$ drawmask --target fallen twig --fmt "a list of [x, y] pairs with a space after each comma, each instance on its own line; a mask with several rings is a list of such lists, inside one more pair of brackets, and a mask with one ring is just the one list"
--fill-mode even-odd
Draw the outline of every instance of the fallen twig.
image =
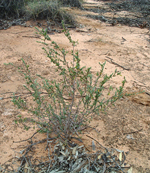
[[103, 148], [108, 152], [108, 149], [106, 148], [102, 145], [96, 140], [90, 136], [89, 135], [85, 135], [88, 137], [92, 139], [96, 142]]
[[105, 57], [111, 60], [110, 61], [106, 59], [105, 60], [109, 62], [122, 68], [125, 70], [130, 71], [130, 68], [127, 68], [113, 61], [113, 59], [107, 56]]
[[37, 134], [41, 129], [37, 131], [29, 138], [24, 140], [18, 141], [13, 141], [13, 143], [18, 143], [27, 141], [33, 138], [33, 136]]
[[36, 36], [22, 36], [22, 37], [35, 38], [40, 38], [42, 37], [38, 35]]
[[142, 131], [144, 129], [142, 128], [139, 130], [131, 132], [126, 132], [122, 134], [126, 135], [124, 134], [130, 134]]

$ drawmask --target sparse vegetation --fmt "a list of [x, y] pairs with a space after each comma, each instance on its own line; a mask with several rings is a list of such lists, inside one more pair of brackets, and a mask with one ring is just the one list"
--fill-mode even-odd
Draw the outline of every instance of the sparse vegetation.
[[12, 18], [10, 19], [23, 17], [27, 20], [28, 20], [32, 18], [35, 19], [46, 19], [54, 21], [59, 23], [63, 20], [66, 22], [64, 23], [73, 24], [74, 22], [73, 17], [70, 15], [64, 10], [61, 7], [68, 5], [68, 6], [77, 7], [81, 8], [81, 2], [78, 0], [54, 0], [10, 0], [12, 1], [6, 0], [2, 0], [0, 3], [0, 18], [4, 18], [7, 19]]
[[[81, 147], [84, 152], [79, 158], [77, 153], [73, 151], [80, 150], [80, 146], [78, 149], [71, 139], [82, 141], [79, 134], [83, 131], [94, 116], [100, 116], [101, 111], [103, 112], [108, 106], [123, 96], [123, 88], [126, 81], [125, 77], [120, 87], [114, 91], [114, 87], [110, 86], [106, 90], [105, 86], [110, 79], [121, 74], [116, 70], [111, 75], [103, 74], [105, 63], [101, 64], [99, 72], [95, 76], [92, 72], [90, 67], [82, 67], [80, 63], [79, 52], [74, 49], [79, 42], [72, 40], [71, 36], [68, 30], [66, 30], [63, 23], [63, 31], [73, 48], [71, 52], [72, 60], [67, 62], [66, 58], [69, 53], [64, 49], [59, 47], [59, 45], [50, 38], [46, 29], [41, 30], [37, 29], [38, 33], [44, 38], [39, 42], [44, 45], [43, 49], [48, 57], [54, 65], [59, 76], [59, 81], [49, 80], [37, 74], [37, 80], [32, 76], [30, 70], [30, 66], [22, 59], [25, 68], [19, 68], [19, 70], [24, 76], [26, 80], [26, 85], [24, 85], [25, 89], [30, 93], [31, 98], [16, 97], [14, 96], [12, 102], [20, 109], [28, 111], [30, 114], [30, 118], [24, 117], [20, 115], [16, 118], [15, 123], [22, 123], [27, 131], [30, 127], [31, 129], [30, 123], [36, 124], [38, 129], [36, 133], [41, 132], [47, 134], [47, 143], [49, 139], [55, 140], [58, 144], [54, 148], [54, 155], [52, 154], [52, 161], [47, 165], [45, 161], [43, 170], [60, 171], [64, 172], [69, 170], [77, 172], [81, 172], [93, 170], [103, 170], [103, 166], [99, 166], [104, 162], [98, 158], [96, 153], [91, 156], [86, 153], [83, 146]], [[23, 162], [28, 156], [26, 154], [22, 158], [21, 166], [17, 168], [19, 172], [25, 170]], [[115, 167], [108, 166], [108, 169], [119, 171], [123, 169], [115, 163]], [[110, 163], [113, 162], [114, 158], [106, 147], [102, 147], [111, 159]], [[68, 162], [66, 162], [66, 157], [72, 157], [72, 164], [67, 168]], [[35, 170], [40, 169], [42, 167], [30, 165], [30, 168]], [[28, 146], [25, 153], [28, 153], [35, 143]], [[57, 148], [61, 148], [59, 154], [56, 156]], [[98, 166], [92, 166], [95, 161], [100, 165]], [[84, 165], [77, 163], [80, 160], [85, 163]], [[51, 133], [55, 134], [55, 138], [51, 138]], [[118, 159], [119, 165], [123, 164]], [[36, 144], [44, 142], [40, 141]], [[69, 147], [69, 151], [65, 147]], [[60, 163], [64, 164], [60, 167]], [[79, 168], [76, 168], [77, 164]], [[89, 167], [90, 162], [91, 166]]]
[[[37, 124], [41, 131], [49, 133], [54, 132], [58, 138], [64, 141], [68, 141], [72, 139], [75, 135], [79, 136], [78, 135], [94, 115], [99, 115], [101, 110], [103, 112], [108, 105], [114, 103], [118, 99], [122, 97], [124, 84], [125, 84], [125, 79], [124, 79], [120, 88], [115, 91], [113, 95], [109, 94], [112, 92], [113, 88], [112, 86], [108, 87], [107, 96], [111, 95], [110, 97], [106, 98], [103, 97], [103, 93], [106, 93], [105, 84], [112, 78], [120, 74], [116, 69], [114, 73], [107, 75], [103, 75], [103, 72], [105, 64], [100, 64], [100, 70], [94, 77], [90, 68], [80, 66], [80, 60], [78, 51], [75, 51], [75, 47], [77, 42], [72, 40], [69, 32], [64, 28], [65, 35], [73, 46], [72, 53], [71, 51], [72, 58], [71, 62], [66, 61], [66, 57], [68, 53], [65, 49], [61, 49], [58, 44], [51, 40], [51, 39], [47, 34], [46, 30], [38, 31], [40, 35], [44, 37], [41, 43], [44, 44], [44, 51], [46, 52], [47, 56], [55, 66], [59, 76], [60, 76], [60, 81], [50, 80], [46, 79], [41, 76], [37, 75], [42, 82], [38, 82], [38, 80], [33, 78], [30, 73], [29, 65], [23, 60], [24, 66], [25, 64], [25, 69], [19, 69], [24, 74], [26, 81], [25, 87], [32, 97], [34, 103], [30, 104], [29, 100], [25, 100], [21, 98], [13, 98], [14, 104], [18, 106], [18, 108], [29, 111], [33, 115], [32, 122]], [[46, 43], [50, 41], [50, 44]]]
[[22, 7], [26, 4], [23, 4], [26, 2], [23, 0], [10, 0], [12, 1], [8, 0], [2, 0], [0, 3], [0, 18], [10, 18], [8, 17], [18, 18], [22, 15], [23, 15]]
[[[57, 172], [77, 172], [81, 173], [88, 172], [119, 172], [134, 172], [134, 168], [139, 172], [145, 172], [150, 170], [147, 163], [149, 143], [143, 146], [142, 144], [148, 141], [149, 128], [146, 128], [149, 121], [149, 111], [148, 107], [139, 104], [149, 105], [147, 95], [149, 96], [148, 92], [136, 97], [118, 100], [115, 107], [112, 106], [107, 115], [103, 113], [109, 105], [114, 103], [118, 99], [122, 97], [124, 85], [126, 81], [125, 77], [120, 88], [115, 89], [115, 83], [111, 86], [111, 79], [116, 76], [121, 75], [116, 70], [110, 75], [105, 74], [105, 63], [100, 64], [98, 73], [96, 74], [96, 69], [81, 66], [79, 53], [76, 49], [77, 42], [72, 39], [70, 33], [64, 27], [63, 31], [73, 48], [69, 52], [61, 47], [68, 45], [65, 41], [60, 46], [52, 40], [47, 33], [49, 33], [49, 28], [36, 31], [44, 38], [39, 42], [43, 45], [43, 49], [52, 63], [46, 64], [47, 60], [41, 61], [39, 55], [36, 60], [38, 64], [34, 63], [35, 59], [26, 51], [29, 56], [28, 58], [21, 54], [13, 54], [13, 50], [10, 49], [12, 56], [3, 56], [4, 62], [6, 58], [8, 63], [12, 57], [15, 66], [20, 66], [19, 71], [25, 77], [26, 83], [24, 86], [27, 92], [23, 92], [22, 85], [13, 80], [18, 88], [15, 88], [16, 93], [13, 98], [13, 102], [21, 111], [15, 109], [7, 100], [12, 97], [14, 91], [5, 93], [5, 86], [8, 85], [7, 81], [14, 79], [14, 75], [18, 80], [18, 73], [10, 68], [11, 63], [6, 64], [7, 68], [1, 71], [1, 75], [2, 90], [0, 99], [1, 101], [1, 118], [2, 122], [1, 135], [3, 135], [1, 145], [3, 151], [1, 155], [2, 161], [2, 165], [0, 164], [0, 172], [48, 172], [52, 173]], [[76, 6], [75, 1], [67, 0], [56, 1], [44, 0], [38, 0], [8, 1], [0, 1], [0, 8], [6, 6], [10, 7], [13, 3], [12, 11], [7, 7], [1, 16], [8, 19], [12, 16], [16, 18], [21, 17], [26, 17], [26, 19], [41, 19], [46, 18], [50, 21], [54, 21], [58, 23], [63, 19], [67, 23], [73, 22], [72, 17], [65, 12], [63, 6]], [[136, 65], [140, 63], [144, 72], [147, 67], [145, 63], [147, 48], [141, 50], [141, 56], [144, 60], [135, 60], [135, 52], [141, 48], [136, 49], [134, 54], [128, 46], [121, 41], [121, 47], [118, 51], [119, 44], [113, 45], [114, 51], [121, 52], [117, 63], [110, 56], [105, 58], [110, 59], [109, 63], [119, 66], [119, 68], [130, 71], [130, 65], [135, 70], [132, 77], [137, 77], [144, 83], [148, 78], [142, 78], [140, 65], [138, 70]], [[105, 41], [105, 37], [95, 38], [96, 33], [105, 34], [103, 28], [101, 32], [93, 31], [94, 35], [88, 42], [86, 49], [82, 49], [81, 54], [86, 56], [97, 53], [94, 48], [89, 54], [83, 51], [90, 51], [88, 46], [103, 45], [99, 48], [103, 49], [104, 42], [109, 46], [113, 44]], [[7, 158], [9, 147], [5, 147], [5, 143], [18, 143], [16, 149], [11, 144], [11, 149], [14, 148], [15, 153], [19, 153], [4, 163], [5, 158]], [[132, 3], [143, 8], [142, 2], [148, 3], [148, 1], [140, 0]], [[121, 146], [129, 148], [131, 157], [127, 157], [128, 151], [124, 153]], [[104, 147], [98, 142], [102, 140], [104, 145], [110, 147], [117, 147], [117, 150]], [[20, 123], [23, 124], [25, 129], [30, 131], [26, 132], [22, 130], [20, 136]], [[139, 159], [135, 164], [135, 153], [140, 160], [145, 159], [138, 166]], [[116, 6], [121, 11], [126, 5], [122, 6], [117, 2]], [[131, 91], [128, 95], [133, 95], [134, 87], [126, 89]], [[148, 27], [148, 23], [143, 23], [140, 28]], [[95, 11], [102, 9], [97, 6], [91, 10]], [[104, 21], [105, 17], [101, 16], [96, 19]], [[97, 116], [91, 124], [88, 124], [94, 116]], [[133, 60], [131, 64], [126, 64], [128, 59]], [[7, 42], [3, 47], [2, 52], [7, 48]], [[41, 75], [34, 76], [37, 70]], [[97, 58], [95, 57], [91, 62], [97, 62]], [[23, 56], [22, 63], [18, 57]], [[91, 140], [84, 141], [86, 136]], [[26, 36], [20, 33], [20, 38]], [[32, 133], [29, 139], [26, 135]], [[126, 42], [126, 38], [122, 37], [122, 40]], [[123, 61], [126, 54], [127, 51], [126, 61]], [[140, 102], [133, 103], [140, 98]], [[15, 124], [12, 123], [16, 116]], [[10, 142], [8, 142], [9, 138], [4, 137], [11, 137]], [[126, 155], [128, 163], [125, 163]], [[54, 39], [59, 36], [55, 34]], [[120, 39], [118, 36], [114, 41]], [[90, 62], [91, 57], [87, 56]], [[18, 38], [13, 35], [13, 39]], [[111, 46], [108, 50], [113, 50]], [[135, 68], [131, 65], [135, 63]], [[23, 81], [21, 77], [18, 81]], [[124, 32], [119, 26], [120, 31]], [[2, 2], [6, 4], [1, 6]], [[148, 14], [147, 11], [142, 14]], [[84, 31], [88, 27], [85, 26]], [[135, 82], [133, 85], [139, 84]], [[128, 82], [130, 86], [133, 84]], [[42, 155], [38, 155], [41, 151]], [[106, 70], [111, 69], [106, 67]], [[22, 2], [23, 5], [18, 4]], [[138, 126], [140, 120], [140, 127]], [[80, 135], [83, 131], [85, 133]], [[6, 49], [6, 52], [10, 50]], [[142, 53], [144, 52], [144, 58]], [[40, 132], [45, 134], [39, 134]]]
[[27, 18], [27, 19], [31, 18], [36, 19], [45, 19], [57, 22], [57, 23], [61, 23], [62, 19], [63, 20], [68, 24], [74, 24], [74, 20], [72, 16], [67, 13], [66, 11], [61, 8], [62, 4], [58, 1], [52, 1], [54, 0], [49, 1], [43, 0], [45, 1], [42, 0], [38, 1], [32, 1], [34, 2], [29, 1], [25, 7], [24, 6], [25, 15]]

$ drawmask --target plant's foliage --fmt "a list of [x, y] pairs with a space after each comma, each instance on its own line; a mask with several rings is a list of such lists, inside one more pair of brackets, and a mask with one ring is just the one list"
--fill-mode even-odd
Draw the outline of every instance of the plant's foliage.
[[65, 23], [74, 25], [74, 22], [73, 17], [63, 10], [61, 8], [61, 3], [60, 5], [59, 1], [52, 1], [41, 0], [37, 1], [29, 1], [24, 9], [26, 18], [41, 19], [46, 19], [54, 21], [60, 23], [63, 19], [65, 22]]
[[9, 19], [9, 18], [13, 19], [22, 17], [28, 20], [32, 18], [33, 19], [46, 19], [54, 21], [60, 24], [63, 19], [66, 24], [69, 24], [74, 26], [75, 24], [73, 17], [60, 7], [67, 5], [77, 7], [81, 7], [81, 5], [80, 1], [76, 0], [75, 1], [73, 0], [66, 1], [66, 0], [32, 0], [1, 0], [0, 3], [0, 18], [3, 19]]
[[23, 15], [22, 11], [22, 7], [24, 6], [25, 1], [23, 0], [1, 0], [0, 5], [0, 18], [5, 18], [12, 17], [17, 18], [21, 16], [22, 15]]
[[[72, 55], [72, 59], [69, 63], [66, 59], [67, 53], [68, 53], [65, 49], [61, 49], [57, 43], [51, 40], [46, 30], [38, 30], [39, 34], [43, 36], [42, 42], [40, 42], [44, 44], [44, 49], [48, 57], [55, 66], [59, 76], [61, 80], [61, 82], [46, 79], [39, 75], [39, 80], [33, 78], [30, 72], [28, 63], [27, 65], [23, 59], [23, 62], [26, 68], [21, 72], [24, 74], [26, 81], [25, 87], [31, 95], [32, 99], [33, 97], [34, 104], [30, 104], [29, 100], [25, 100], [20, 98], [18, 99], [14, 97], [13, 101], [15, 105], [22, 109], [27, 110], [32, 113], [33, 117], [32, 122], [38, 124], [41, 131], [49, 133], [53, 132], [60, 138], [67, 141], [71, 139], [71, 137], [78, 134], [85, 127], [88, 122], [92, 119], [93, 115], [99, 115], [100, 111], [104, 111], [106, 107], [110, 104], [114, 103], [118, 99], [120, 99], [123, 95], [123, 88], [126, 81], [125, 78], [122, 82], [122, 85], [112, 93], [113, 89], [110, 84], [108, 89], [105, 89], [105, 86], [109, 80], [116, 76], [121, 74], [117, 70], [113, 73], [109, 75], [103, 74], [105, 63], [100, 65], [100, 69], [94, 77], [94, 75], [91, 70], [91, 68], [82, 67], [81, 65], [78, 51], [75, 51], [75, 47], [78, 43], [72, 40], [70, 33], [64, 28], [63, 32], [73, 47], [71, 54]], [[45, 40], [49, 41], [50, 43], [49, 45]], [[61, 24], [64, 26], [64, 23]]]

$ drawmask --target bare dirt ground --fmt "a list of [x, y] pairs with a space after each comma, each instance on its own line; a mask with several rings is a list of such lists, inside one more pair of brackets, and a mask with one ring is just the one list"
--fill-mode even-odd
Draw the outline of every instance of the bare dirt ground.
[[[71, 35], [74, 40], [78, 40], [79, 44], [77, 47], [83, 66], [92, 67], [93, 72], [97, 72], [99, 68], [99, 62], [102, 63], [106, 61], [106, 64], [104, 73], [110, 74], [116, 69], [121, 72], [122, 76], [113, 79], [113, 86], [119, 86], [125, 75], [127, 82], [125, 87], [125, 91], [128, 92], [144, 90], [145, 93], [123, 98], [117, 101], [116, 104], [108, 109], [107, 114], [103, 114], [98, 118], [93, 119], [91, 126], [97, 129], [84, 132], [99, 141], [103, 145], [110, 148], [115, 148], [128, 152], [126, 160], [128, 164], [133, 168], [132, 173], [150, 173], [150, 41], [149, 43], [150, 35], [148, 28], [143, 29], [136, 27], [124, 26], [120, 24], [113, 25], [89, 18], [84, 14], [94, 14], [90, 11], [83, 11], [76, 9], [68, 9], [69, 12], [75, 15], [76, 20], [78, 24], [78, 28], [70, 30]], [[23, 66], [21, 59], [22, 58], [30, 65], [33, 74], [39, 74], [49, 79], [58, 77], [56, 74], [52, 64], [43, 51], [41, 45], [35, 41], [40, 41], [40, 37], [34, 32], [36, 31], [34, 27], [14, 26], [6, 30], [0, 30], [0, 55], [1, 59], [0, 68], [0, 165], [4, 164], [7, 161], [18, 154], [21, 149], [17, 150], [23, 143], [14, 143], [14, 141], [24, 140], [30, 137], [36, 131], [32, 129], [25, 131], [21, 124], [16, 125], [14, 121], [17, 115], [27, 115], [27, 113], [16, 109], [16, 108], [11, 101], [11, 96], [15, 93], [19, 95], [25, 92], [23, 85], [25, 81], [16, 68], [11, 65], [4, 65], [4, 63], [13, 63], [16, 67]], [[58, 43], [62, 47], [68, 50], [72, 48], [68, 41], [65, 37], [63, 33], [51, 32], [50, 37]], [[82, 138], [86, 147], [90, 149], [91, 143], [91, 139], [84, 134]], [[103, 2], [89, 1], [88, 2], [87, 6], [98, 6]], [[43, 153], [42, 148], [37, 151], [38, 156]], [[34, 26], [35, 22], [29, 20], [28, 24]], [[37, 139], [43, 138], [43, 134], [36, 136]]]

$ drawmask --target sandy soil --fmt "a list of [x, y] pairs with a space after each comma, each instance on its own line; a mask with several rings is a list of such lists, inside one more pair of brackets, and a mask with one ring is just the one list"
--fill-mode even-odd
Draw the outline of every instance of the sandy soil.
[[[111, 106], [106, 115], [101, 113], [101, 117], [93, 119], [91, 126], [95, 127], [96, 130], [88, 131], [86, 133], [97, 140], [105, 146], [119, 149], [128, 152], [127, 158], [127, 162], [133, 169], [133, 173], [150, 173], [150, 44], [149, 40], [150, 34], [147, 29], [117, 25], [115, 26], [82, 16], [82, 11], [75, 9], [68, 9], [72, 14], [76, 14], [76, 18], [79, 27], [75, 29], [70, 30], [71, 35], [74, 40], [78, 40], [79, 44], [77, 47], [83, 66], [92, 67], [93, 72], [97, 72], [99, 68], [98, 62], [102, 63], [106, 61], [106, 64], [104, 73], [110, 74], [116, 69], [121, 72], [122, 76], [113, 79], [113, 86], [119, 86], [124, 76], [125, 76], [127, 81], [125, 89], [128, 92], [143, 90], [147, 92], [145, 93], [130, 97], [126, 97], [116, 102], [115, 106]], [[4, 65], [4, 63], [12, 63], [17, 67], [22, 66], [21, 57], [30, 64], [33, 74], [40, 74], [48, 78], [53, 78], [58, 79], [52, 64], [43, 51], [41, 45], [35, 41], [41, 40], [35, 32], [35, 27], [28, 27], [14, 26], [8, 29], [0, 31], [0, 55], [1, 59], [0, 68], [0, 165], [17, 155], [17, 148], [23, 144], [13, 142], [29, 138], [35, 131], [33, 128], [28, 131], [24, 130], [21, 124], [17, 125], [14, 123], [15, 117], [21, 114], [27, 116], [27, 112], [20, 111], [15, 107], [11, 101], [11, 97], [13, 92], [20, 94], [24, 92], [24, 87], [25, 81], [22, 75], [19, 74], [18, 69], [9, 65]], [[62, 47], [68, 50], [72, 48], [63, 33], [52, 32], [49, 36], [58, 43]], [[83, 140], [85, 145], [90, 148], [91, 140], [83, 134]], [[36, 136], [37, 139], [43, 138], [43, 134]], [[34, 26], [34, 22], [30, 21], [30, 25]], [[43, 153], [39, 149], [38, 154]], [[92, 12], [83, 12], [87, 14]]]

